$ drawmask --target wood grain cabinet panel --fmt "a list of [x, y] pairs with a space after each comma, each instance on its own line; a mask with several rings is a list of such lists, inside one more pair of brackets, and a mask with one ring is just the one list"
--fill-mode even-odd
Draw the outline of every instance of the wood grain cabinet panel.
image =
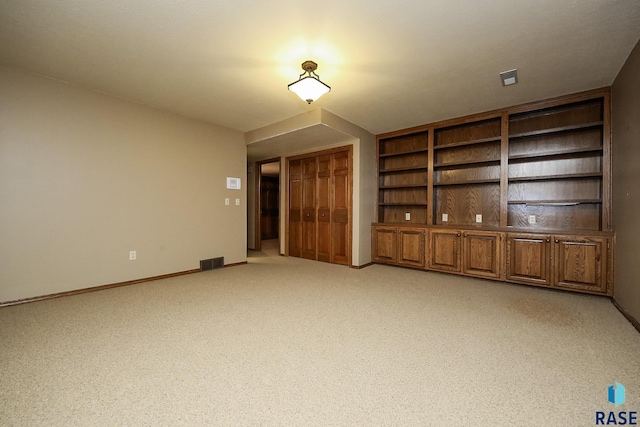
[[461, 234], [459, 230], [443, 230], [433, 229], [430, 231], [429, 248], [429, 269], [448, 272], [461, 272]]
[[465, 231], [463, 234], [463, 273], [467, 275], [490, 278], [500, 278], [500, 233], [488, 232]]
[[604, 293], [608, 292], [607, 269], [609, 238], [566, 236], [555, 236], [554, 244], [555, 286], [562, 288]]
[[397, 233], [398, 245], [398, 264], [423, 268], [425, 265], [425, 239], [426, 231], [423, 229], [399, 229]]
[[396, 228], [382, 227], [373, 227], [372, 232], [372, 257], [375, 262], [390, 263], [397, 263], [397, 233]]
[[521, 234], [516, 234], [508, 233], [506, 243], [506, 280], [521, 283], [545, 286], [550, 286], [552, 278], [551, 269], [551, 235]]

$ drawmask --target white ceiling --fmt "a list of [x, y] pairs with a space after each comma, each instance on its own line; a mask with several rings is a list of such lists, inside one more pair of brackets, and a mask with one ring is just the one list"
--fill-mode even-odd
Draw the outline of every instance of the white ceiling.
[[[0, 0], [0, 64], [16, 67], [245, 132], [318, 108], [327, 110], [375, 134], [563, 94], [610, 85], [640, 37], [640, 0], [465, 0], [397, 1], [367, 0], [300, 2], [275, 0]], [[317, 61], [319, 77], [333, 88], [331, 92], [309, 107], [286, 88], [302, 71], [299, 65], [308, 58]], [[519, 69], [519, 84], [502, 88], [498, 72], [514, 68]]]

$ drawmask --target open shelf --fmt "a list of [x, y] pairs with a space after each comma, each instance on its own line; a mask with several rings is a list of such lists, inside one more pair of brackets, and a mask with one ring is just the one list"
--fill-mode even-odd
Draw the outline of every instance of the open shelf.
[[394, 153], [383, 153], [379, 154], [380, 159], [381, 158], [385, 158], [392, 157], [409, 155], [424, 152], [428, 152], [428, 149], [424, 148], [426, 149], [421, 149], [415, 150], [405, 151]]
[[428, 206], [428, 203], [414, 202], [409, 202], [405, 203], [378, 203], [379, 206]]
[[[424, 125], [379, 135], [377, 139], [378, 162], [377, 211], [379, 222], [390, 221], [404, 223], [405, 213], [411, 213], [411, 224], [507, 228], [515, 224], [531, 229], [611, 231], [610, 90], [606, 88]], [[475, 223], [476, 214], [483, 214], [483, 224]], [[446, 213], [450, 219], [445, 225], [440, 219]], [[537, 223], [529, 223], [531, 215], [537, 216]]]
[[405, 167], [389, 168], [379, 170], [379, 173], [383, 174], [388, 173], [393, 173], [410, 171], [419, 170], [424, 170], [428, 169], [428, 166], [409, 166]]
[[561, 126], [553, 128], [543, 129], [525, 132], [517, 133], [509, 135], [509, 139], [514, 139], [546, 135], [583, 129], [587, 129], [604, 125], [602, 121], [598, 121], [594, 122], [565, 126]]
[[383, 190], [388, 189], [394, 189], [415, 188], [428, 188], [427, 184], [410, 184], [402, 185], [398, 184], [400, 185], [389, 185], [379, 186], [379, 189]]
[[433, 186], [439, 186], [462, 185], [472, 185], [481, 184], [500, 183], [500, 179], [484, 179], [480, 180], [467, 180], [463, 181], [445, 182], [434, 182]]
[[491, 158], [487, 159], [475, 160], [471, 160], [456, 162], [440, 163], [438, 164], [434, 163], [434, 168], [448, 168], [462, 166], [480, 165], [487, 164], [496, 164], [500, 163], [501, 159], [499, 158]]
[[492, 142], [497, 142], [501, 141], [501, 136], [492, 137], [473, 139], [471, 140], [452, 143], [441, 145], [434, 146], [434, 150], [438, 150], [443, 149], [458, 147], [470, 145], [480, 144]]
[[537, 181], [544, 181], [559, 180], [570, 179], [593, 178], [598, 178], [604, 175], [600, 172], [596, 172], [592, 173], [582, 173], [572, 174], [550, 175], [546, 175], [518, 177], [509, 177], [509, 182]]
[[583, 204], [595, 204], [602, 203], [602, 199], [574, 199], [572, 200], [512, 200], [508, 201], [508, 204], [513, 205], [520, 204], [518, 205], [539, 206], [573, 206]]
[[565, 150], [555, 150], [544, 152], [526, 154], [512, 155], [509, 156], [509, 161], [525, 161], [542, 158], [549, 157], [555, 157], [570, 156], [575, 154], [588, 153], [602, 153], [602, 146], [597, 148], [584, 148]]

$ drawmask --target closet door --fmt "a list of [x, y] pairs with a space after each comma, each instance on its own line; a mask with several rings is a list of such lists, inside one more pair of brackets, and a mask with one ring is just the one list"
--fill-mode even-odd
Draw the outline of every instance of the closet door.
[[345, 265], [349, 264], [350, 241], [349, 212], [351, 192], [349, 155], [349, 151], [345, 151], [332, 154], [332, 174], [333, 186], [331, 220], [331, 262]]
[[306, 158], [301, 160], [302, 176], [302, 238], [301, 257], [315, 260], [317, 256], [316, 241], [316, 182], [317, 168], [316, 157]]
[[294, 160], [289, 162], [289, 256], [300, 257], [302, 252], [302, 177], [301, 160]]
[[317, 212], [317, 259], [321, 261], [331, 262], [331, 175], [332, 155], [323, 155], [318, 157], [317, 190], [318, 201]]

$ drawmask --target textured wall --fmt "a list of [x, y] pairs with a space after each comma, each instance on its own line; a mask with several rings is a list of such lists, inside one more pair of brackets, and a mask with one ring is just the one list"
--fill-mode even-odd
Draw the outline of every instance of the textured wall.
[[640, 321], [640, 167], [640, 43], [638, 43], [615, 80], [612, 88], [613, 170], [613, 227], [616, 234], [615, 273], [615, 283], [614, 296], [617, 302], [636, 319]]
[[[246, 261], [246, 147], [242, 133], [187, 118], [16, 70], [0, 67], [0, 233], [0, 302], [131, 280], [199, 268], [199, 259], [224, 256], [226, 264]], [[242, 178], [242, 190], [226, 190], [226, 176]], [[137, 250], [137, 261], [129, 261], [129, 250]], [[233, 199], [230, 206], [223, 205], [225, 196]], [[235, 197], [241, 200], [241, 206], [235, 206]]]

